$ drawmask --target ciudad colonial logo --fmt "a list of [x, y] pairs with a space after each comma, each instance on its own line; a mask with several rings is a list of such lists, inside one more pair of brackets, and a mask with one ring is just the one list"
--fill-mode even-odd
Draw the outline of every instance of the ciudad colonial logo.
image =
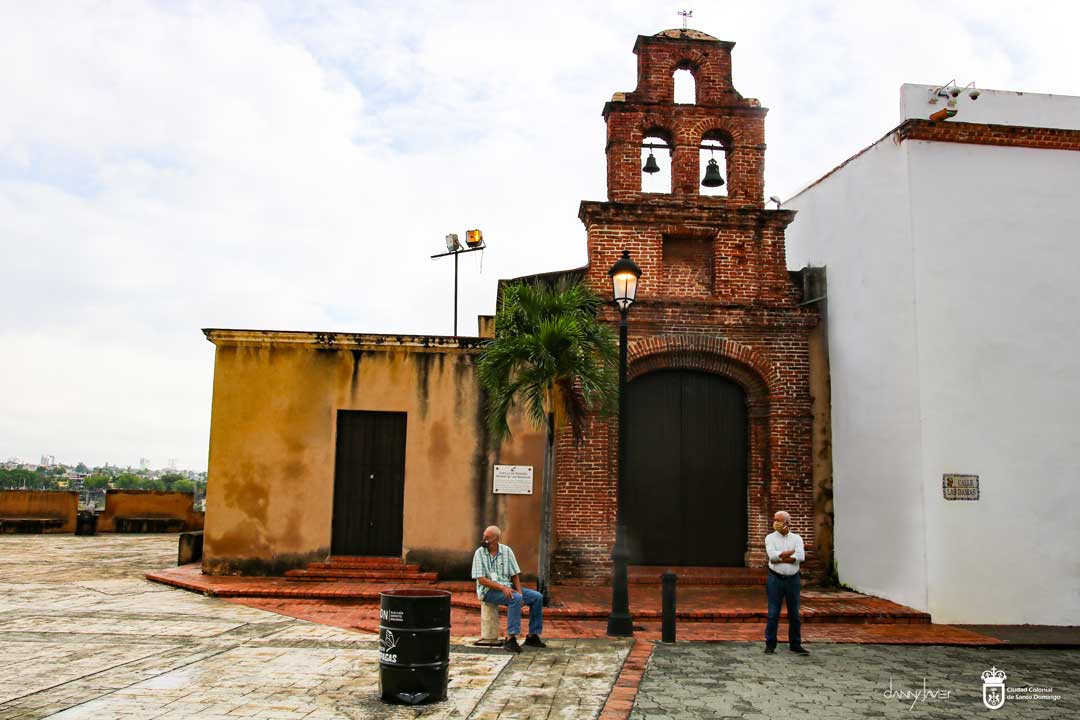
[[1007, 677], [1005, 673], [993, 666], [991, 669], [983, 672], [981, 676], [983, 680], [983, 701], [985, 706], [990, 709], [999, 709], [1004, 705], [1005, 699], [1005, 681]]

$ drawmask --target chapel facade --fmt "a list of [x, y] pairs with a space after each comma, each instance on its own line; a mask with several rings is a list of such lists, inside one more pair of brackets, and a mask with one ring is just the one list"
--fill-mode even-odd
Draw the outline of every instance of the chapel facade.
[[[810, 340], [819, 316], [786, 266], [784, 233], [795, 212], [766, 208], [764, 199], [765, 107], [739, 93], [732, 84], [732, 44], [694, 30], [678, 29], [636, 38], [637, 86], [633, 92], [615, 93], [602, 112], [607, 125], [607, 202], [582, 201], [578, 215], [586, 227], [589, 264], [584, 270], [585, 281], [603, 298], [611, 295], [608, 271], [625, 249], [643, 272], [629, 317], [628, 448], [624, 515], [631, 565], [765, 567], [763, 544], [775, 510], [789, 510], [814, 566], [816, 521], [812, 453], [813, 412], [810, 385]], [[557, 439], [553, 571], [555, 579], [608, 579], [615, 536], [618, 430], [616, 420], [592, 416], [580, 445], [566, 431]], [[661, 173], [670, 173], [670, 193], [643, 192], [642, 158], [651, 152]], [[702, 194], [701, 176], [710, 155], [725, 181], [722, 195]], [[673, 78], [678, 70], [689, 70], [694, 80], [694, 102], [675, 103]], [[609, 305], [603, 318], [617, 325], [619, 312]]]

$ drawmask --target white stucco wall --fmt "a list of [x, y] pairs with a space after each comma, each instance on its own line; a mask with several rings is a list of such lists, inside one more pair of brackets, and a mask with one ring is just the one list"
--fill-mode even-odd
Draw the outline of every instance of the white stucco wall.
[[889, 142], [875, 145], [817, 187], [784, 205], [800, 212], [787, 234], [788, 265], [794, 269], [810, 264], [827, 266], [833, 445], [834, 555], [841, 580], [852, 587], [921, 609], [926, 609], [925, 536], [922, 493], [914, 289], [907, 195], [906, 149]]
[[[1080, 152], [908, 141], [916, 287], [922, 434], [922, 477], [925, 482], [929, 611], [937, 622], [1080, 624], [1080, 553], [1062, 552], [1055, 538], [1080, 515], [1080, 341], [1074, 314], [1080, 303], [1076, 273], [1080, 263], [1075, 216], [1076, 188], [1080, 182]], [[979, 474], [981, 499], [973, 502], [942, 499], [942, 473]]]
[[[836, 557], [841, 580], [857, 589], [930, 611], [936, 622], [1080, 624], [1080, 558], [1061, 548], [1080, 506], [1080, 340], [1074, 317], [1080, 294], [1075, 276], [1080, 258], [1073, 208], [1080, 179], [1080, 152], [909, 141], [897, 145], [887, 138], [784, 205], [800, 212], [788, 231], [788, 267], [795, 269], [810, 264], [827, 266], [832, 397]], [[980, 475], [980, 501], [944, 501], [941, 486], [944, 472]], [[1080, 117], [1080, 98], [1065, 98], [1060, 113], [1037, 96], [1036, 107], [1051, 127], [1076, 127]]]

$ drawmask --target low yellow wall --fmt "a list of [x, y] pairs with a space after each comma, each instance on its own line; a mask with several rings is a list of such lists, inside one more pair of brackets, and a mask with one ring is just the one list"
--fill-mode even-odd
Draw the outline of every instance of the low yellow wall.
[[[326, 556], [331, 550], [337, 414], [339, 410], [391, 411], [407, 413], [402, 548], [405, 559], [448, 578], [468, 576], [472, 555], [487, 524], [500, 524], [525, 573], [536, 573], [544, 435], [515, 418], [512, 438], [496, 448], [488, 436], [475, 366], [479, 343], [467, 339], [208, 331], [208, 337], [217, 345], [212, 412], [203, 571], [216, 574], [276, 574]], [[492, 472], [495, 464], [534, 465], [533, 495], [493, 495]]]
[[0, 518], [59, 518], [64, 522], [60, 527], [48, 528], [44, 532], [57, 533], [71, 533], [75, 532], [79, 492], [69, 491], [2, 490], [0, 494]]
[[109, 489], [106, 494], [105, 509], [98, 517], [97, 532], [116, 532], [116, 519], [122, 517], [149, 518], [176, 518], [184, 521], [184, 531], [199, 530], [203, 528], [202, 514], [194, 511], [194, 493], [163, 491]]

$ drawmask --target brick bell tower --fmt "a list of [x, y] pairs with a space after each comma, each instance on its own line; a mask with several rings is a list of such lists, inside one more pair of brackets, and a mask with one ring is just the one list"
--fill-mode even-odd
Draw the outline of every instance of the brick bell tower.
[[[636, 38], [637, 89], [616, 95], [605, 105], [608, 202], [582, 201], [579, 216], [587, 230], [589, 263], [585, 281], [604, 298], [612, 295], [608, 271], [625, 248], [643, 272], [629, 319], [628, 453], [626, 522], [632, 565], [765, 567], [764, 543], [775, 510], [789, 510], [812, 559], [814, 544], [808, 337], [818, 318], [815, 310], [800, 306], [801, 294], [786, 268], [784, 232], [795, 213], [764, 207], [764, 108], [732, 87], [732, 43], [689, 29], [675, 29]], [[607, 580], [615, 536], [617, 422], [592, 417], [580, 446], [562, 434], [557, 446], [554, 571], [556, 579]], [[643, 157], [652, 152], [661, 173], [670, 173], [670, 192], [643, 192]], [[711, 155], [725, 181], [720, 195], [703, 195], [701, 180]], [[675, 103], [674, 75], [688, 69], [695, 84], [694, 103]], [[619, 313], [609, 306], [604, 319], [617, 326]]]

